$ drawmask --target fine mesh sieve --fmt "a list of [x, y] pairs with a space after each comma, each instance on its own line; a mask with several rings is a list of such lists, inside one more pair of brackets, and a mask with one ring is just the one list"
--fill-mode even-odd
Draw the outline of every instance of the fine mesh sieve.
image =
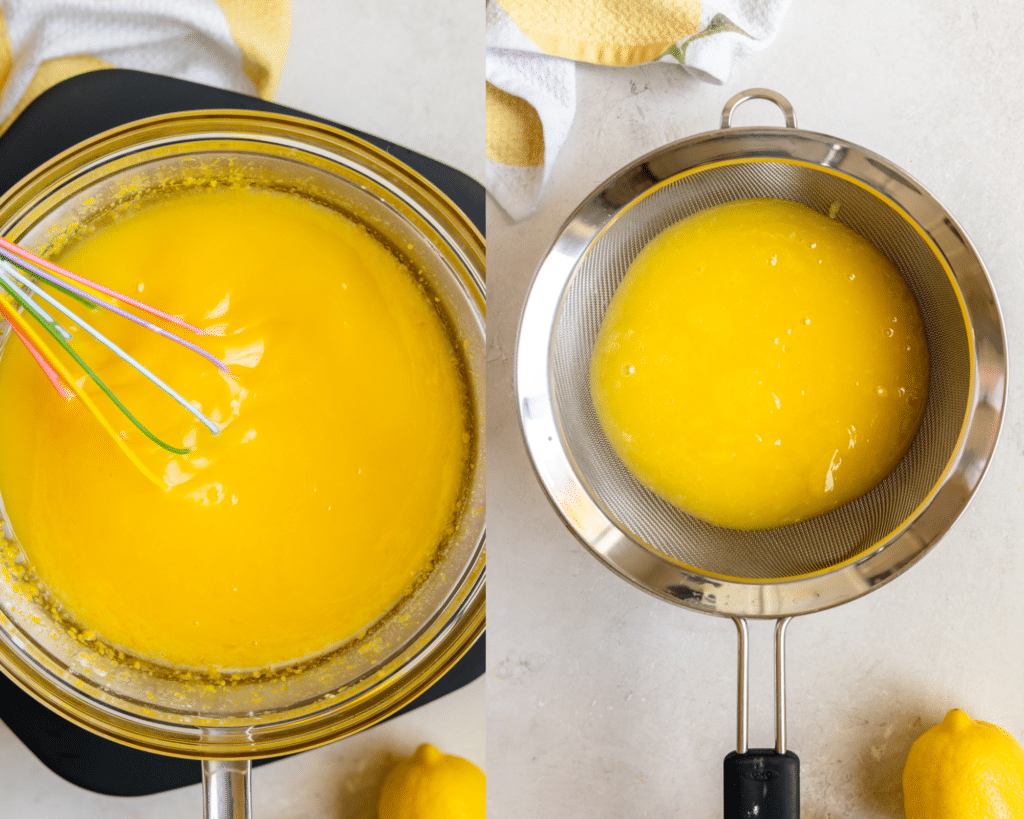
[[[705, 574], [762, 580], [801, 575], [833, 567], [878, 543], [903, 524], [934, 488], [956, 448], [967, 412], [973, 363], [963, 314], [953, 282], [923, 237], [886, 201], [839, 177], [810, 166], [781, 161], [717, 164], [666, 183], [624, 211], [592, 245], [569, 284], [553, 330], [551, 350], [553, 395], [565, 444], [596, 501], [634, 538]], [[619, 461], [597, 421], [590, 395], [589, 359], [606, 306], [637, 252], [662, 229], [702, 209], [728, 201], [766, 196], [794, 200], [826, 214], [834, 203], [840, 203], [839, 218], [871, 241], [902, 270], [921, 308], [931, 359], [929, 398], [920, 434], [896, 471], [873, 492], [826, 515], [798, 524], [760, 532], [741, 532], [719, 528], [683, 514], [642, 487]]]
[[[794, 129], [724, 129], [669, 145], [620, 172], [585, 201], [564, 226], [539, 267], [524, 310], [517, 350], [517, 387], [523, 432], [542, 484], [575, 533], [616, 571], [651, 591], [690, 606], [723, 614], [772, 617], [814, 611], [858, 596], [912, 562], [957, 518], [980, 479], [991, 453], [1001, 417], [1005, 377], [1004, 341], [998, 307], [982, 263], [959, 227], [927, 192], [886, 160], [833, 138]], [[688, 516], [642, 487], [619, 461], [599, 426], [589, 392], [589, 359], [604, 311], [633, 258], [661, 230], [693, 213], [724, 202], [755, 197], [790, 199], [836, 218], [870, 240], [903, 274], [921, 309], [930, 356], [929, 395], [921, 427], [909, 451], [892, 474], [867, 495], [818, 518], [773, 530], [744, 532], [723, 529]]]
[[[626, 579], [665, 599], [706, 612], [734, 616], [784, 618], [846, 602], [886, 582], [919, 558], [955, 521], [979, 483], [993, 450], [1001, 419], [1005, 387], [1005, 345], [998, 306], [982, 262], [956, 223], [928, 192], [885, 159], [833, 137], [797, 130], [789, 103], [773, 92], [758, 88], [735, 96], [723, 109], [723, 129], [670, 144], [622, 170], [592, 194], [566, 222], [540, 264], [524, 308], [517, 346], [516, 384], [523, 435], [541, 483], [570, 528], [594, 554]], [[903, 273], [922, 314], [930, 359], [929, 393], [923, 420], [911, 448], [893, 472], [868, 494], [827, 514], [798, 524], [754, 532], [726, 530], [686, 515], [641, 486], [618, 459], [598, 423], [590, 396], [589, 359], [605, 310], [634, 257], [661, 230], [698, 211], [729, 201], [761, 197], [791, 200], [834, 217], [871, 241]], [[787, 128], [730, 128], [732, 109], [752, 97], [771, 99], [787, 114]], [[745, 751], [745, 625], [741, 626], [741, 751]], [[784, 621], [779, 633], [780, 678]]]

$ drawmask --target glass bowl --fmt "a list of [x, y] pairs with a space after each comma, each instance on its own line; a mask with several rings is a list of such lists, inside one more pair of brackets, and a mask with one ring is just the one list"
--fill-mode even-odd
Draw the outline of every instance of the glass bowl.
[[73, 147], [30, 174], [0, 199], [0, 233], [36, 252], [52, 250], [67, 226], [144, 199], [155, 187], [198, 173], [285, 191], [335, 209], [360, 222], [427, 279], [462, 357], [472, 403], [472, 472], [456, 530], [424, 580], [364, 635], [290, 673], [271, 674], [219, 686], [171, 675], [156, 675], [94, 652], [54, 622], [45, 608], [17, 591], [9, 575], [0, 586], [0, 669], [31, 695], [77, 725], [142, 750], [206, 760], [245, 760], [307, 749], [363, 729], [409, 703], [443, 675], [473, 643], [484, 629], [484, 241], [467, 217], [427, 180], [379, 149], [338, 129], [295, 117], [228, 110], [171, 114], [131, 123]]

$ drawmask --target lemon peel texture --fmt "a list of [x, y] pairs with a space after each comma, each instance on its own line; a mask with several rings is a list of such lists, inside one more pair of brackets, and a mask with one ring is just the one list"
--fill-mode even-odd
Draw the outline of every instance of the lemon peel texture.
[[904, 806], [907, 819], [1015, 819], [1024, 816], [1024, 750], [1011, 733], [996, 725], [971, 719], [963, 710], [953, 708], [939, 725], [934, 726], [917, 739], [910, 750], [903, 774]]
[[386, 776], [378, 805], [378, 819], [485, 819], [485, 776], [482, 770], [466, 759], [444, 754], [431, 744], [422, 744], [412, 756], [398, 763]]

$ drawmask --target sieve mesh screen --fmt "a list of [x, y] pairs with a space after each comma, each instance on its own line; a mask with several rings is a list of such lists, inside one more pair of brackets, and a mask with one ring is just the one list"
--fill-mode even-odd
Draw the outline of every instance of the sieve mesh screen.
[[[717, 575], [752, 581], [780, 579], [826, 570], [861, 553], [897, 530], [936, 485], [957, 445], [969, 406], [971, 375], [970, 338], [956, 290], [935, 252], [893, 204], [843, 176], [810, 166], [780, 161], [748, 161], [707, 167], [664, 184], [622, 209], [586, 252], [568, 285], [553, 327], [551, 354], [551, 393], [565, 449], [578, 475], [592, 496], [625, 534], [703, 575]], [[617, 457], [597, 421], [590, 394], [589, 360], [604, 312], [634, 257], [662, 229], [701, 210], [730, 201], [757, 197], [789, 199], [826, 214], [838, 204], [837, 219], [870, 240], [901, 271], [916, 299], [923, 320], [930, 358], [929, 393], [922, 424], [908, 453], [887, 478], [866, 495], [820, 517], [797, 524], [758, 532], [728, 531], [687, 515], [642, 487]]]

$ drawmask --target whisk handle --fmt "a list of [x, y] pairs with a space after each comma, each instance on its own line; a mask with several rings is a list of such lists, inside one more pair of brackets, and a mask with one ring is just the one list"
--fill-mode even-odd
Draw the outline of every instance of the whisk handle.
[[799, 760], [796, 754], [789, 752], [779, 754], [773, 749], [750, 749], [742, 754], [733, 751], [724, 758], [724, 819], [799, 819]]

